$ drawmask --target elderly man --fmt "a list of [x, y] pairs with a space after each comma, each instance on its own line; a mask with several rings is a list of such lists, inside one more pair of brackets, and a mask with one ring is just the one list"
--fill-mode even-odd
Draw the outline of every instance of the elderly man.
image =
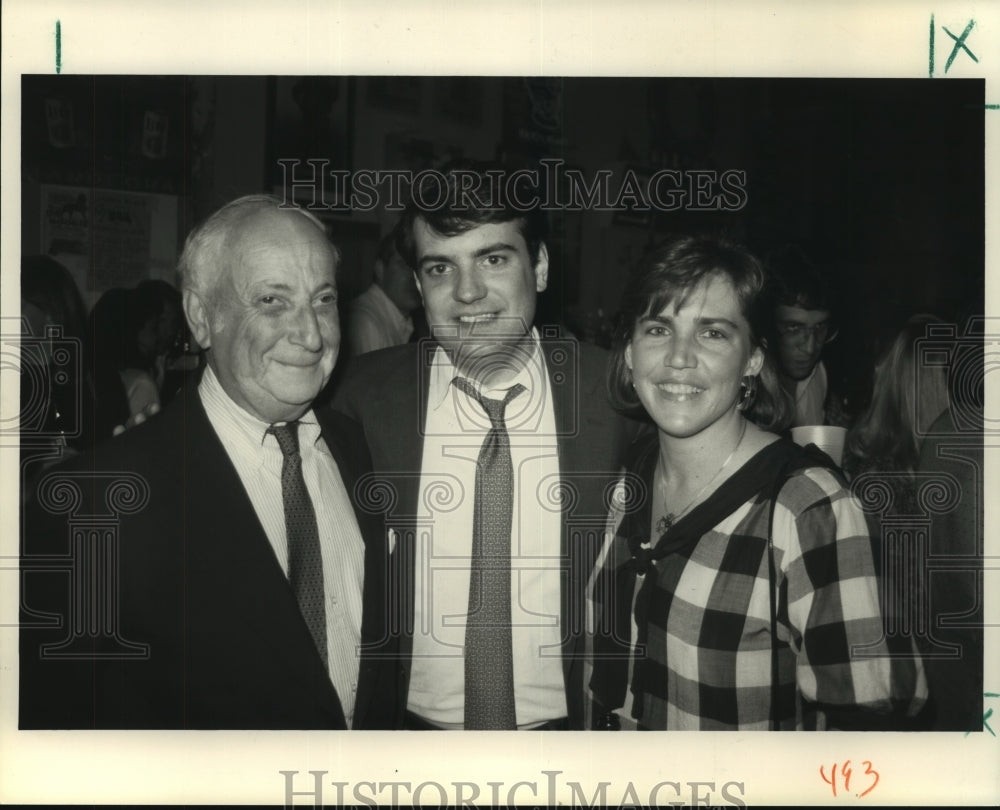
[[[410, 204], [398, 226], [399, 251], [414, 270], [434, 340], [387, 349], [360, 358], [343, 382], [334, 405], [363, 424], [377, 476], [388, 488], [387, 519], [397, 539], [392, 568], [399, 581], [400, 707], [406, 706], [402, 726], [412, 729], [561, 729], [585, 727], [582, 672], [585, 583], [598, 549], [607, 510], [606, 492], [614, 477], [625, 434], [604, 393], [605, 354], [546, 328], [533, 328], [537, 294], [548, 286], [548, 255], [537, 210], [527, 212], [514, 203], [533, 193], [511, 181], [510, 192], [483, 202], [497, 169], [471, 166], [447, 172], [447, 193], [414, 194], [414, 199], [441, 199], [436, 209]], [[481, 194], [462, 195], [477, 183]]]
[[[163, 413], [41, 480], [37, 507], [26, 514], [21, 653], [21, 728], [378, 728], [391, 723], [393, 686], [379, 680], [386, 672], [375, 652], [384, 638], [386, 541], [381, 520], [353, 506], [355, 483], [371, 463], [349, 420], [312, 411], [311, 404], [331, 376], [340, 345], [335, 273], [339, 257], [318, 220], [303, 210], [284, 210], [277, 199], [251, 195], [225, 205], [189, 236], [180, 262], [185, 313], [195, 338], [208, 350], [208, 365], [198, 386], [182, 392]], [[61, 626], [46, 626], [36, 619], [45, 610], [62, 616]]]

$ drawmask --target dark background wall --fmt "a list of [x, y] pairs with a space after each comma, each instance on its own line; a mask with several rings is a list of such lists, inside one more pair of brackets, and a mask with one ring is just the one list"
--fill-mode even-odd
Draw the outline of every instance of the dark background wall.
[[[557, 212], [552, 219], [553, 288], [544, 300], [544, 313], [599, 341], [616, 306], [628, 268], [646, 246], [671, 231], [728, 229], [762, 254], [784, 242], [797, 241], [842, 284], [848, 328], [835, 346], [833, 361], [848, 365], [883, 331], [915, 311], [931, 311], [948, 320], [983, 311], [984, 163], [984, 82], [977, 80], [870, 80], [427, 77], [289, 77], [25, 76], [22, 85], [22, 242], [25, 253], [51, 251], [54, 231], [79, 235], [68, 259], [90, 302], [112, 278], [141, 274], [172, 279], [174, 260], [192, 224], [239, 194], [280, 189], [279, 157], [321, 157], [346, 170], [434, 167], [455, 156], [523, 162], [555, 157], [591, 176], [599, 170], [713, 169], [746, 171], [746, 204], [740, 211], [679, 211], [637, 217], [595, 210]], [[341, 282], [348, 297], [368, 286], [377, 237], [391, 227], [395, 213], [379, 210], [327, 216], [345, 258]], [[96, 220], [102, 189], [118, 193], [119, 210], [106, 206], [104, 229], [58, 219], [51, 200], [64, 207], [75, 199], [71, 191], [54, 195], [53, 189], [86, 189]], [[119, 228], [130, 195], [138, 195], [131, 216], [149, 218], [148, 228]], [[94, 264], [110, 261], [119, 242], [134, 264], [115, 271]], [[135, 266], [145, 248], [149, 253], [145, 269]]]

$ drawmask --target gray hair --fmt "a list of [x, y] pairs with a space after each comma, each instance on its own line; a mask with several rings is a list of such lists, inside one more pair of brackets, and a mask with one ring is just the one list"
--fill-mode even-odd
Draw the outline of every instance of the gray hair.
[[[192, 290], [204, 298], [209, 296], [223, 260], [227, 239], [241, 223], [262, 210], [273, 210], [295, 212], [311, 222], [327, 238], [327, 228], [312, 212], [300, 207], [291, 207], [275, 196], [263, 194], [254, 194], [240, 197], [222, 206], [188, 235], [178, 263], [182, 291]], [[330, 242], [335, 266], [340, 262], [340, 253], [337, 247]]]

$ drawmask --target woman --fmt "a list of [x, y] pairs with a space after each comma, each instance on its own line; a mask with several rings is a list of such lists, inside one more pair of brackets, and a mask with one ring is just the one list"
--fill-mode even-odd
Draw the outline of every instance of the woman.
[[920, 314], [911, 317], [886, 350], [882, 352], [875, 366], [871, 403], [848, 433], [845, 443], [844, 470], [852, 478], [869, 471], [894, 473], [891, 480], [904, 482], [908, 485], [897, 495], [912, 501], [913, 474], [919, 463], [922, 438], [927, 434], [931, 425], [949, 406], [947, 370], [943, 364], [924, 364], [918, 368], [918, 340], [926, 337], [928, 326], [943, 323], [933, 315]]
[[660, 246], [644, 258], [624, 294], [610, 371], [611, 396], [621, 408], [650, 418], [657, 431], [635, 448], [613, 503], [612, 526], [592, 581], [593, 676], [590, 683], [600, 727], [613, 727], [612, 711], [632, 718], [644, 729], [793, 729], [867, 725], [851, 719], [858, 708], [889, 713], [896, 698], [909, 699], [926, 691], [919, 663], [911, 659], [891, 667], [882, 638], [882, 619], [866, 521], [829, 459], [813, 449], [803, 450], [769, 431], [787, 423], [775, 377], [762, 351], [758, 310], [763, 274], [758, 261], [741, 247], [717, 239], [684, 237]]
[[95, 439], [96, 410], [93, 383], [85, 357], [80, 356], [79, 347], [85, 334], [85, 308], [73, 277], [67, 268], [49, 256], [35, 255], [21, 257], [21, 309], [22, 325], [19, 427], [22, 480], [21, 496], [25, 503], [33, 499], [37, 482], [50, 465], [91, 445]]
[[[153, 375], [157, 342], [157, 326], [161, 305], [142, 297], [134, 290], [116, 288], [104, 292], [91, 312], [89, 330], [93, 338], [95, 361], [103, 364], [105, 373], [104, 384], [99, 386], [99, 396], [118, 407], [123, 387], [127, 406], [124, 420], [118, 412], [116, 425], [123, 422], [128, 426], [158, 412], [160, 405], [159, 391]], [[112, 368], [116, 371], [120, 387], [106, 372]]]
[[[82, 358], [67, 353], [66, 346], [75, 351], [85, 334], [85, 307], [70, 271], [50, 256], [34, 255], [21, 257], [21, 309], [23, 322], [32, 338], [23, 343], [23, 371], [21, 389], [21, 430], [27, 444], [37, 445], [51, 442], [52, 446], [80, 449], [92, 442], [93, 392]], [[56, 338], [48, 338], [50, 330], [56, 334]], [[61, 353], [54, 350], [61, 345]]]
[[187, 371], [184, 366], [193, 365], [197, 368], [197, 360], [193, 353], [185, 356], [184, 346], [189, 346], [191, 341], [184, 317], [181, 293], [171, 284], [161, 279], [147, 279], [137, 284], [135, 291], [138, 302], [136, 309], [140, 311], [154, 311], [158, 313], [155, 325], [155, 345], [152, 351], [152, 370], [158, 389], [158, 398], [161, 405], [166, 405], [180, 389]]
[[[981, 470], [983, 453], [981, 423], [958, 430], [952, 416], [948, 366], [940, 362], [941, 331], [931, 336], [938, 362], [920, 362], [919, 341], [928, 337], [929, 328], [944, 323], [933, 315], [912, 316], [880, 355], [875, 367], [871, 404], [846, 436], [844, 467], [860, 497], [871, 491], [895, 516], [912, 516], [930, 528], [922, 541], [914, 532], [896, 532], [896, 541], [881, 551], [887, 570], [906, 571], [922, 564], [925, 553], [940, 557], [965, 558], [968, 564], [934, 572], [920, 591], [915, 593], [910, 577], [900, 577], [888, 593], [884, 610], [896, 626], [931, 624], [932, 632], [922, 634], [919, 641], [927, 656], [926, 667], [931, 699], [927, 712], [930, 730], [976, 730], [982, 728], [982, 594], [981, 549], [982, 524], [976, 501], [981, 500], [982, 485], [976, 481], [976, 470]], [[968, 369], [982, 370], [983, 357], [970, 347]], [[964, 618], [938, 627], [934, 618], [950, 614]], [[962, 651], [959, 655], [942, 655], [949, 644]], [[937, 508], [928, 509], [929, 494], [938, 495]], [[948, 355], [953, 358], [963, 350], [956, 344]], [[972, 378], [982, 382], [981, 371]]]

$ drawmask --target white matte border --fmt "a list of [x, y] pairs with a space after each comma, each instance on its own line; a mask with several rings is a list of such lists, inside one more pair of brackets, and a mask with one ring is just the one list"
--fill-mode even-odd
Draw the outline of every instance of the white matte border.
[[[60, 20], [62, 70], [67, 73], [286, 74], [306, 73], [800, 76], [928, 78], [928, 26], [933, 13], [938, 24], [938, 72], [952, 46], [940, 24], [957, 33], [975, 18], [968, 42], [980, 63], [959, 56], [948, 76], [987, 79], [987, 102], [1000, 103], [1000, 7], [985, 2], [652, 2], [542, 2], [470, 3], [370, 1], [356, 6], [345, 2], [195, 2], [6, 0], [2, 7], [2, 286], [0, 315], [17, 318], [16, 282], [20, 251], [20, 73], [55, 73], [55, 21]], [[312, 790], [310, 770], [323, 771], [323, 802], [338, 802], [336, 782], [347, 783], [342, 801], [391, 803], [394, 782], [399, 803], [408, 804], [420, 783], [440, 783], [454, 796], [456, 782], [475, 783], [481, 790], [475, 804], [575, 802], [592, 801], [602, 782], [608, 782], [606, 801], [649, 804], [650, 788], [661, 782], [679, 782], [682, 794], [661, 786], [658, 800], [692, 802], [694, 789], [706, 804], [727, 804], [721, 788], [729, 781], [744, 785], [729, 792], [748, 804], [993, 804], [1000, 796], [1000, 740], [988, 734], [585, 734], [427, 736], [399, 733], [180, 732], [16, 732], [16, 566], [17, 546], [16, 455], [5, 449], [0, 455], [4, 499], [0, 522], [0, 701], [0, 801], [74, 803], [283, 803], [286, 770], [297, 771], [295, 791]], [[818, 771], [851, 759], [855, 785], [869, 786], [864, 761], [880, 774], [877, 787], [862, 799], [841, 792], [835, 800]], [[995, 155], [1000, 109], [985, 111], [987, 132], [986, 195], [988, 213], [1000, 209], [1000, 180]], [[993, 215], [987, 225], [987, 314], [997, 314], [994, 273], [1000, 267]], [[1000, 693], [1000, 632], [988, 627], [985, 690]], [[995, 506], [986, 499], [987, 553], [997, 554]], [[16, 408], [16, 391], [0, 390], [4, 415]], [[998, 478], [994, 454], [987, 454], [987, 493]], [[987, 616], [997, 620], [997, 597], [987, 591]], [[419, 797], [427, 804], [442, 800], [432, 784]], [[312, 805], [313, 796], [300, 795], [295, 802]]]

